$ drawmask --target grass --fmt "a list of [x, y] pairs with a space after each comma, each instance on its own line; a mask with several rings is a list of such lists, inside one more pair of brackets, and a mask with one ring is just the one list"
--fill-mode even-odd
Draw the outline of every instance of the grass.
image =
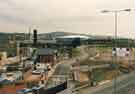
[[94, 81], [99, 82], [103, 80], [105, 80], [105, 72], [106, 72], [103, 68], [102, 70], [96, 69], [98, 70], [94, 70], [93, 73], [94, 77]]
[[93, 70], [94, 80], [94, 81], [99, 82], [105, 80], [112, 80], [114, 76], [116, 73], [116, 71], [112, 69], [107, 68], [105, 69], [99, 69]]
[[114, 62], [112, 60], [108, 61], [100, 60], [89, 60], [88, 58], [82, 61], [80, 61], [80, 65], [91, 65], [89, 66], [95, 65], [106, 64], [110, 64]]
[[80, 53], [80, 49], [74, 48], [72, 50], [72, 56], [75, 57], [79, 56], [81, 52]]

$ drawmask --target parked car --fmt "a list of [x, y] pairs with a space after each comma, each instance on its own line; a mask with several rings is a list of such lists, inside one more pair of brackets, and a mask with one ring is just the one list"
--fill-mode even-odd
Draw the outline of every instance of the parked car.
[[41, 70], [36, 70], [32, 71], [32, 74], [35, 75], [39, 75], [43, 73], [45, 71]]
[[45, 69], [46, 68], [45, 64], [39, 63], [36, 64], [36, 69], [39, 69], [37, 70], [41, 69]]
[[16, 72], [12, 72], [2, 73], [1, 77], [4, 77], [2, 78], [10, 81], [13, 82], [15, 81], [22, 80], [23, 76], [22, 72], [20, 71], [14, 71]]
[[32, 67], [34, 65], [33, 61], [25, 61], [25, 67]]
[[12, 81], [16, 80], [14, 78], [14, 73], [13, 72], [10, 72], [5, 74], [5, 76], [6, 74], [5, 79]]
[[51, 66], [52, 65], [48, 64], [37, 63], [36, 65], [36, 69], [39, 70], [47, 70], [47, 71], [51, 70]]
[[16, 92], [18, 93], [16, 94], [33, 94], [33, 93], [32, 89], [25, 88]]
[[11, 81], [6, 79], [2, 79], [1, 81], [0, 79], [0, 86], [12, 84], [12, 82]]
[[40, 86], [34, 86], [32, 89], [34, 94], [39, 94], [40, 90], [44, 89], [44, 85]]

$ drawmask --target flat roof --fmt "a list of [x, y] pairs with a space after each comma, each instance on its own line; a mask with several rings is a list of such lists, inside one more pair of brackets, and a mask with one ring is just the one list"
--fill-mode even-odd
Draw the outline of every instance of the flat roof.
[[[56, 40], [38, 40], [37, 38], [37, 43], [41, 43], [46, 44], [46, 43], [55, 44], [56, 42]], [[25, 41], [21, 41], [20, 43], [29, 44], [33, 44], [33, 40], [23, 40]]]
[[38, 55], [53, 55], [54, 54], [54, 50], [50, 48], [41, 48], [43, 49], [38, 49], [36, 53]]

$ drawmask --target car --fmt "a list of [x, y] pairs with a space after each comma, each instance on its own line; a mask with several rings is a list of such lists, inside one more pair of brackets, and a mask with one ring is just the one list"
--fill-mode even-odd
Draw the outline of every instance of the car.
[[45, 71], [39, 70], [36, 70], [32, 71], [32, 74], [35, 75], [39, 75], [43, 73]]
[[20, 71], [16, 71], [14, 76], [15, 80], [22, 80], [23, 78], [23, 73]]
[[49, 64], [37, 63], [36, 65], [36, 69], [39, 70], [47, 70], [47, 71], [51, 70], [51, 65]]
[[8, 72], [10, 73], [6, 73], [6, 77], [4, 77], [8, 80], [13, 81], [15, 80], [14, 77], [14, 73], [12, 72]]
[[45, 69], [46, 68], [45, 64], [39, 63], [36, 64], [36, 69]]
[[44, 85], [40, 85], [42, 86], [34, 86], [32, 89], [34, 94], [40, 94], [40, 91], [41, 93], [44, 89]]
[[20, 71], [13, 71], [15, 72], [10, 72], [2, 73], [1, 77], [4, 79], [8, 80], [12, 82], [20, 80], [22, 80], [23, 76], [22, 72]]
[[33, 90], [28, 88], [24, 88], [18, 91], [17, 90], [17, 94], [33, 94]]
[[52, 68], [50, 64], [47, 64], [47, 70], [51, 70], [51, 68]]
[[13, 83], [9, 80], [2, 78], [0, 78], [0, 86], [2, 86], [11, 84]]
[[33, 61], [26, 61], [25, 63], [25, 67], [32, 67], [34, 65]]
[[32, 87], [32, 90], [38, 90], [42, 88], [44, 88], [43, 84], [42, 86], [36, 86]]

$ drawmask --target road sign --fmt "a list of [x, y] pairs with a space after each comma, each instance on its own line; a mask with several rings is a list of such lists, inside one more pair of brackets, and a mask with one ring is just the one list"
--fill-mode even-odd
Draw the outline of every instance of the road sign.
[[122, 57], [129, 56], [131, 51], [130, 48], [113, 48], [112, 53], [113, 56], [117, 56], [116, 55], [120, 57]]

